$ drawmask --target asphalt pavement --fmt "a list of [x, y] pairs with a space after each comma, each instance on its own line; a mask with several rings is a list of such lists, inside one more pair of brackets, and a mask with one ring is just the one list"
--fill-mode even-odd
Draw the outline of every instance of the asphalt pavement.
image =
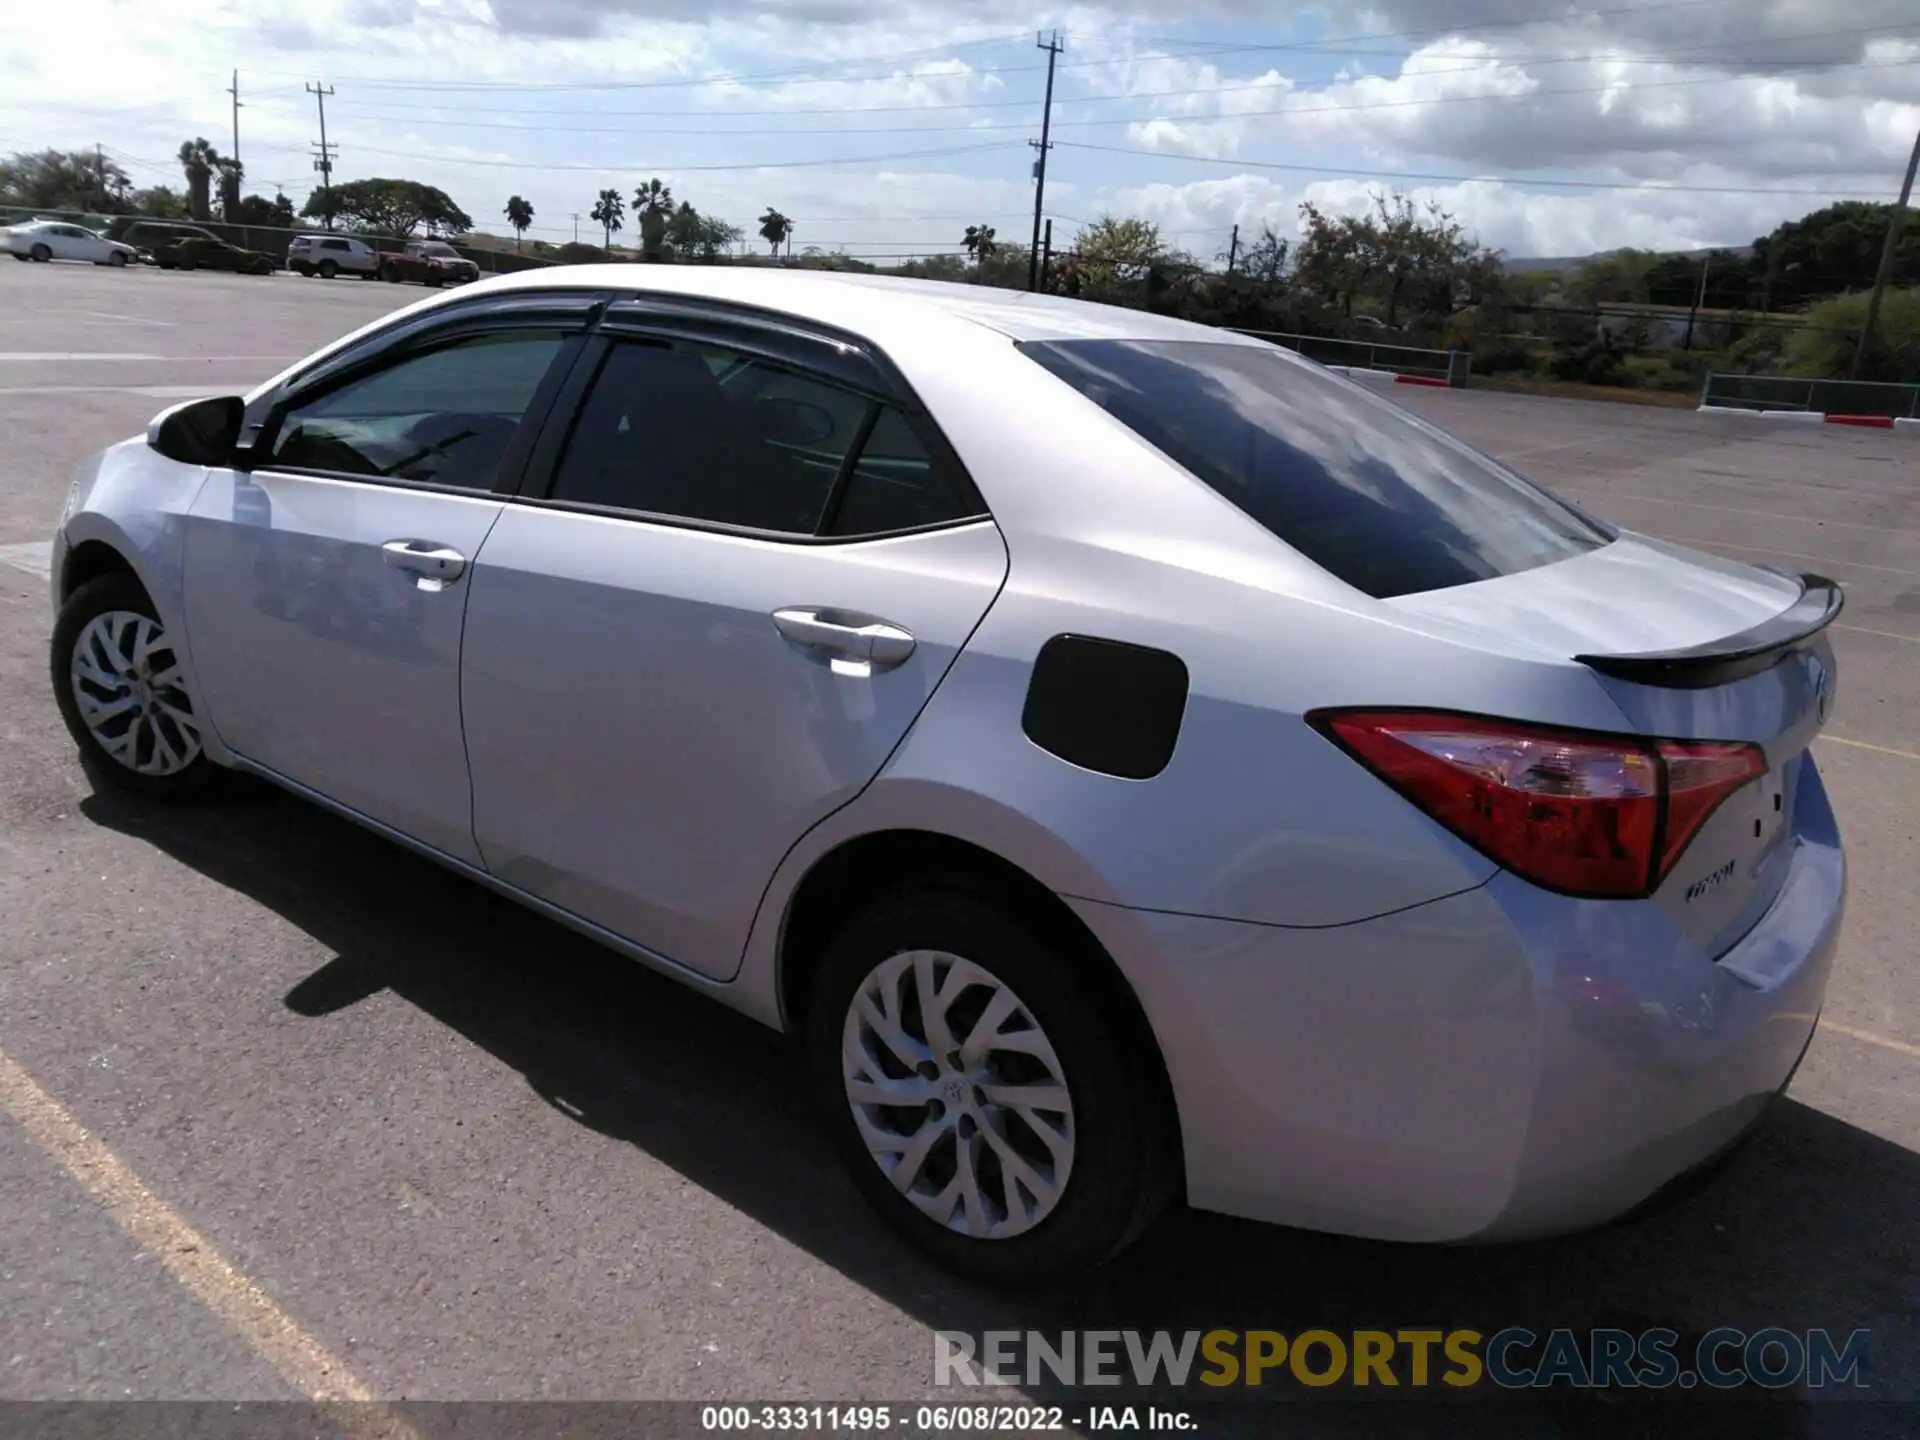
[[[1400, 1248], [1177, 1213], [1108, 1271], [1064, 1294], [1006, 1298], [957, 1285], [871, 1221], [809, 1119], [800, 1067], [785, 1041], [344, 823], [253, 784], [196, 809], [155, 809], [91, 790], [48, 694], [44, 545], [78, 460], [141, 427], [170, 398], [245, 385], [424, 291], [382, 284], [0, 264], [0, 1336], [0, 1399], [952, 1399], [932, 1388], [934, 1330], [1499, 1327], [1869, 1328], [1877, 1391], [1920, 1398], [1920, 1266], [1913, 1227], [1920, 1174], [1920, 989], [1913, 880], [1920, 850], [1920, 440], [1881, 432], [1717, 421], [1697, 414], [1477, 393], [1418, 391], [1393, 396], [1619, 523], [1737, 557], [1822, 571], [1846, 582], [1837, 712], [1817, 751], [1851, 850], [1853, 903], [1824, 1022], [1789, 1097], [1755, 1143], [1698, 1192], [1643, 1220], [1581, 1237], [1502, 1249]], [[1379, 1434], [1377, 1421], [1326, 1411], [1314, 1431]], [[1801, 1433], [1819, 1433], [1820, 1405], [1774, 1413]]]

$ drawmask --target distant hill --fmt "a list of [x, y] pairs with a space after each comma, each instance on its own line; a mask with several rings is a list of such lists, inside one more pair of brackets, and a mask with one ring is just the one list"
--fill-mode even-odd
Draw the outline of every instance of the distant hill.
[[[1502, 260], [1502, 268], [1509, 273], [1572, 269], [1586, 262], [1598, 260], [1621, 253], [1620, 248], [1567, 257], [1507, 257]], [[1696, 255], [1710, 251], [1744, 255], [1750, 253], [1751, 245], [1702, 246], [1687, 250], [1652, 252], [1660, 256], [1677, 254]]]

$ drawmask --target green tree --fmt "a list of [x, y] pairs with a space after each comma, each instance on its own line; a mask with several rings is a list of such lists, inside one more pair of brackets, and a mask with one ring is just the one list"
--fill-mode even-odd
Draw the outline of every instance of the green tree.
[[48, 150], [16, 153], [0, 161], [0, 203], [36, 210], [86, 212], [118, 212], [133, 208], [133, 189], [127, 174], [114, 162], [108, 159], [102, 165], [98, 152]]
[[966, 228], [962, 244], [977, 266], [993, 254], [996, 248], [995, 239], [996, 231], [994, 227], [986, 225], [971, 225]]
[[612, 234], [622, 228], [625, 210], [623, 201], [619, 191], [611, 188], [601, 190], [590, 212], [590, 218], [603, 226], [604, 248], [610, 251]]
[[711, 262], [739, 241], [741, 232], [738, 228], [716, 217], [699, 213], [690, 203], [682, 201], [666, 221], [663, 237], [663, 248], [677, 258]]
[[1242, 249], [1236, 259], [1236, 273], [1258, 283], [1271, 284], [1279, 282], [1286, 274], [1291, 247], [1289, 240], [1278, 235], [1268, 226], [1263, 224], [1260, 235]]
[[223, 208], [223, 219], [250, 226], [290, 229], [296, 224], [296, 216], [291, 202], [282, 193], [270, 201], [258, 194], [245, 196], [232, 211]]
[[[135, 191], [130, 198], [130, 207], [133, 213], [145, 217], [160, 219], [184, 220], [190, 217], [187, 202], [182, 194], [168, 187], [158, 185]], [[289, 206], [289, 225], [292, 218]]]
[[516, 194], [509, 198], [504, 208], [504, 213], [516, 235], [516, 252], [521, 248], [521, 240], [525, 230], [529, 228], [534, 218], [534, 207], [520, 195]]
[[217, 157], [214, 162], [214, 168], [218, 177], [221, 213], [221, 219], [231, 223], [241, 223], [239, 213], [242, 207], [242, 192], [245, 169], [239, 160], [229, 157]]
[[193, 219], [204, 222], [211, 218], [210, 190], [212, 178], [221, 158], [210, 142], [202, 136], [182, 143], [176, 154], [186, 179], [188, 211]]
[[1071, 250], [1076, 268], [1083, 280], [1095, 283], [1145, 279], [1154, 264], [1167, 255], [1167, 249], [1157, 226], [1143, 219], [1103, 215], [1080, 232]]
[[[1784, 224], [1753, 242], [1751, 265], [1763, 304], [1774, 309], [1797, 307], [1812, 299], [1869, 287], [1874, 281], [1892, 209], [1888, 204], [1851, 200], [1831, 205]], [[1909, 219], [1897, 244], [1892, 282], [1903, 285], [1920, 285], [1920, 226]]]
[[472, 229], [473, 221], [445, 192], [424, 183], [402, 179], [374, 177], [313, 190], [301, 212], [304, 217], [343, 221], [366, 233], [403, 238], [423, 229], [428, 235], [455, 234]]
[[782, 244], [786, 242], [792, 233], [793, 225], [791, 220], [775, 208], [769, 207], [759, 219], [757, 233], [769, 243], [771, 253], [777, 255]]
[[[1851, 374], [1855, 350], [1864, 327], [1869, 292], [1859, 291], [1818, 303], [1808, 312], [1806, 324], [1790, 333], [1786, 347], [1787, 372], [1811, 378], [1845, 379]], [[1920, 384], [1920, 290], [1888, 287], [1876, 325], [1874, 344], [1862, 358], [1860, 380]]]
[[636, 188], [633, 197], [633, 212], [640, 231], [643, 258], [650, 261], [662, 259], [668, 222], [674, 213], [671, 190], [656, 176]]

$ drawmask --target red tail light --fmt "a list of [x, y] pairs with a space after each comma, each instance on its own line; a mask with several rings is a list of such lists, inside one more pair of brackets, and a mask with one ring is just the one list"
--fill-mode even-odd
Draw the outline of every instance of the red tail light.
[[1438, 711], [1319, 711], [1306, 718], [1424, 812], [1504, 867], [1540, 886], [1585, 898], [1636, 898], [1653, 893], [1721, 802], [1768, 770], [1763, 750], [1754, 744], [1667, 740], [1578, 731]]

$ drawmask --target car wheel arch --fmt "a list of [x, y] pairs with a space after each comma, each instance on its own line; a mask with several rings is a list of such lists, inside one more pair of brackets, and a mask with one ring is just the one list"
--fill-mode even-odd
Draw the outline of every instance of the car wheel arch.
[[1159, 1041], [1134, 988], [1085, 922], [1060, 896], [1020, 866], [979, 845], [939, 832], [917, 829], [870, 830], [842, 841], [814, 859], [786, 898], [777, 941], [776, 980], [782, 1028], [792, 1031], [807, 1013], [810, 989], [834, 937], [862, 904], [918, 885], [959, 893], [985, 901], [1021, 923], [1077, 969], [1144, 1059], [1172, 1174], [1184, 1175], [1178, 1107]]
[[63, 604], [82, 586], [106, 574], [123, 574], [131, 578], [152, 601], [152, 590], [144, 581], [136, 567], [120, 549], [103, 539], [90, 538], [75, 545], [67, 555], [60, 576], [59, 601]]

